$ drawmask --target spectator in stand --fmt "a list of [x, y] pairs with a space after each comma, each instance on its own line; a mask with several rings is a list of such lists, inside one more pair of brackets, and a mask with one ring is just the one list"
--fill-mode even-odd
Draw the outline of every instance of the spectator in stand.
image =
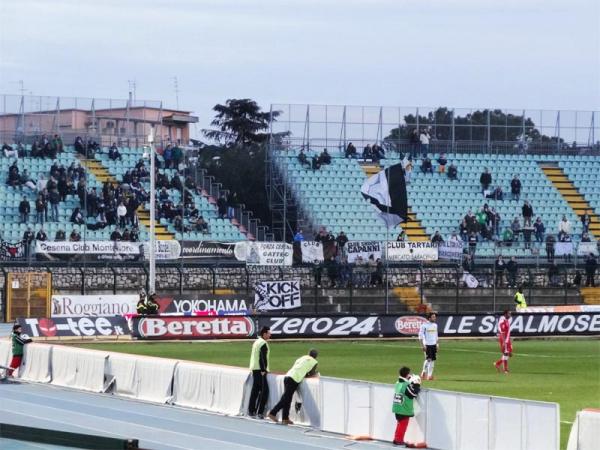
[[456, 232], [457, 231], [452, 231], [451, 236], [448, 240], [448, 243], [451, 245], [458, 245], [461, 243], [461, 239], [458, 236]]
[[520, 197], [521, 189], [521, 183], [519, 179], [518, 175], [514, 175], [513, 179], [511, 181], [511, 194], [512, 200], [514, 200], [519, 201]]
[[556, 262], [552, 262], [549, 267], [548, 272], [548, 277], [549, 285], [555, 287], [560, 287], [561, 284], [560, 279], [560, 274], [558, 266]]
[[60, 229], [56, 232], [54, 241], [65, 241], [66, 239], [66, 235], [64, 231], [65, 230]]
[[358, 156], [356, 147], [352, 144], [354, 143], [350, 142], [347, 147], [345, 151], [345, 158], [347, 158], [356, 159]]
[[506, 270], [506, 264], [503, 259], [502, 255], [499, 255], [496, 260], [494, 269], [495, 271], [495, 286], [499, 287], [502, 286], [503, 282], [504, 271]]
[[323, 264], [321, 263], [317, 260], [315, 260], [313, 264], [313, 269], [312, 269], [316, 287], [319, 288], [321, 287], [322, 274], [323, 268]]
[[437, 159], [438, 167], [438, 172], [441, 174], [445, 173], [446, 169], [447, 161], [447, 157], [446, 159], [445, 153], [441, 153], [439, 158]]
[[229, 191], [227, 195], [227, 215], [229, 219], [233, 219], [235, 216], [235, 210], [236, 206], [239, 202], [238, 200], [237, 193], [235, 192]]
[[122, 236], [118, 228], [115, 228], [111, 234], [110, 236], [110, 240], [113, 241], [120, 241], [122, 240]]
[[419, 137], [420, 143], [422, 156], [424, 159], [427, 155], [429, 151], [430, 137], [429, 131], [426, 129], [422, 129]]
[[499, 236], [500, 225], [501, 221], [501, 217], [498, 211], [497, 212], [493, 206], [490, 210], [491, 215], [490, 216], [491, 227], [493, 235], [497, 237]]
[[126, 224], [127, 209], [123, 202], [120, 202], [119, 206], [117, 208], [117, 215], [119, 226], [123, 228], [127, 225]]
[[55, 189], [52, 189], [49, 193], [48, 199], [51, 207], [51, 221], [56, 222], [60, 221], [59, 220], [59, 216], [58, 205], [60, 201], [60, 196], [59, 192]]
[[303, 149], [301, 149], [299, 154], [297, 158], [301, 165], [302, 166], [307, 166], [307, 168], [311, 168], [311, 165]]
[[591, 242], [591, 239], [588, 233], [586, 232], [584, 233], [583, 233], [581, 238], [581, 242]]
[[226, 217], [227, 213], [227, 202], [225, 197], [222, 193], [221, 195], [217, 200], [217, 206], [219, 218], [223, 219]]
[[87, 216], [90, 217], [94, 217], [97, 213], [98, 197], [96, 188], [95, 187], [88, 191], [87, 196]]
[[325, 148], [319, 157], [319, 160], [322, 165], [327, 165], [331, 164], [331, 157], [326, 148]]
[[383, 147], [377, 144], [373, 144], [373, 157], [374, 161], [379, 162], [381, 159], [385, 159], [385, 151]]
[[337, 244], [338, 249], [342, 252], [344, 251], [345, 246], [348, 241], [348, 239], [344, 231], [340, 231], [338, 235], [335, 240]]
[[444, 239], [443, 238], [438, 230], [436, 230], [434, 234], [431, 238], [431, 241], [432, 243], [440, 245], [444, 243]]
[[326, 241], [328, 234], [328, 233], [325, 227], [321, 226], [318, 232], [315, 234], [314, 239], [314, 240], [318, 242], [322, 242], [322, 243]]
[[131, 241], [131, 237], [130, 232], [127, 228], [125, 228], [122, 235], [122, 240], [127, 242]]
[[428, 173], [433, 174], [433, 168], [432, 163], [429, 157], [424, 157], [422, 161], [422, 163], [420, 167], [421, 172], [424, 174]]
[[114, 142], [109, 149], [109, 153], [108, 154], [109, 158], [113, 161], [117, 160], [122, 161], [122, 156], [119, 151], [117, 146]]
[[159, 201], [164, 202], [170, 201], [169, 200], [169, 194], [165, 187], [162, 187], [162, 188], [159, 193]]
[[162, 154], [165, 164], [165, 168], [170, 169], [173, 163], [172, 157], [173, 159], [173, 152], [172, 147], [169, 143], [164, 150], [163, 155]]
[[85, 221], [82, 213], [80, 208], [75, 208], [70, 218], [70, 222], [76, 224], [81, 225], [85, 223]]
[[410, 157], [406, 160], [405, 164], [403, 159], [403, 165], [405, 176], [405, 180], [407, 184], [410, 184], [413, 170], [413, 161], [412, 157]]
[[473, 212], [469, 209], [467, 213], [464, 218], [467, 227], [467, 231], [470, 235], [472, 231], [473, 232], [477, 233], [478, 232], [477, 219]]
[[531, 205], [527, 199], [523, 204], [522, 209], [522, 214], [524, 221], [524, 226], [531, 226], [531, 221], [534, 213]]
[[31, 228], [32, 227], [27, 227], [26, 231], [24, 233], [22, 238], [22, 242], [25, 248], [25, 256], [29, 258], [31, 251], [31, 246], [34, 239], [34, 234]]
[[138, 242], [139, 240], [139, 231], [137, 227], [138, 226], [134, 226], [131, 231], [130, 234], [130, 241], [133, 242]]
[[507, 272], [508, 286], [511, 287], [516, 287], [516, 283], [518, 274], [518, 264], [515, 257], [513, 256], [507, 264], [506, 267]]
[[462, 265], [463, 271], [470, 273], [474, 273], [475, 265], [473, 255], [470, 253], [466, 253], [463, 258]]
[[351, 285], [353, 277], [352, 270], [352, 266], [348, 262], [346, 256], [342, 256], [339, 266], [339, 277], [340, 287], [345, 288], [349, 287]]
[[401, 230], [401, 231], [398, 235], [396, 239], [396, 241], [401, 242], [405, 242], [407, 239], [406, 234], [404, 230]]
[[301, 242], [305, 240], [301, 229], [299, 229], [295, 234], [293, 240], [295, 242]]
[[[477, 230], [480, 234], [483, 239], [488, 239], [489, 235], [487, 227], [487, 215], [484, 209], [480, 209], [476, 214]], [[487, 203], [486, 205], [483, 207], [487, 207]]]
[[325, 263], [326, 268], [328, 277], [330, 281], [330, 288], [335, 288], [336, 286], [339, 272], [338, 269], [338, 264], [334, 256], [331, 256]]
[[18, 151], [14, 149], [13, 148], [13, 147], [4, 142], [1, 148], [4, 154], [7, 158], [11, 157], [18, 158]]
[[74, 147], [77, 153], [79, 153], [83, 155], [85, 154], [85, 146], [83, 141], [81, 137], [79, 136], [77, 136], [74, 143]]
[[373, 287], [383, 284], [383, 268], [384, 270], [383, 264], [380, 258], [378, 258], [375, 260], [373, 255], [369, 255], [368, 265], [371, 271], [370, 284]]
[[463, 242], [467, 242], [469, 237], [469, 232], [466, 219], [463, 219], [459, 226], [459, 235]]
[[315, 155], [314, 155], [311, 160], [311, 167], [313, 171], [318, 170], [319, 170], [321, 166], [320, 159]]
[[480, 181], [481, 187], [483, 193], [488, 190], [489, 187], [492, 183], [492, 176], [487, 167], [485, 167], [483, 172], [480, 177]]
[[87, 195], [86, 183], [84, 179], [80, 178], [77, 184], [77, 194], [79, 198], [80, 202], [80, 207], [84, 209], [85, 206]]
[[555, 251], [555, 247], [556, 239], [552, 234], [548, 234], [546, 237], [546, 246], [547, 260], [548, 262], [552, 262], [554, 261]]
[[96, 222], [95, 229], [104, 229], [107, 225], [107, 220], [106, 215], [104, 211], [100, 211], [97, 216], [96, 218]]
[[16, 160], [9, 168], [8, 179], [7, 177], [6, 185], [11, 186], [15, 187], [20, 185], [20, 181], [19, 170], [17, 166]]
[[21, 201], [19, 205], [20, 223], [27, 223], [30, 212], [30, 204], [26, 197], [24, 196], [22, 201]]
[[36, 215], [36, 223], [44, 224], [46, 205], [45, 203], [42, 195], [38, 195], [38, 197], [35, 203]]
[[541, 243], [544, 241], [544, 237], [545, 227], [540, 216], [539, 218], [539, 215], [533, 225], [535, 238], [537, 243]]
[[514, 235], [513, 231], [509, 228], [506, 228], [503, 233], [502, 237], [503, 245], [508, 247], [512, 246], [512, 244], [514, 241]]
[[362, 157], [363, 160], [371, 160], [373, 157], [373, 153], [370, 145], [368, 143], [364, 148], [363, 150]]
[[597, 269], [597, 260], [593, 253], [590, 253], [586, 258], [585, 262], [586, 280], [586, 287], [595, 287], [595, 273]]
[[473, 260], [476, 252], [477, 242], [477, 236], [475, 232], [474, 231], [470, 233], [468, 241], [468, 250], [470, 255]]
[[534, 233], [534, 228], [531, 224], [531, 220], [525, 222], [523, 226], [522, 231], [524, 242], [524, 248], [526, 249], [530, 249], [531, 247], [531, 238], [533, 231]]
[[36, 234], [35, 239], [38, 241], [46, 241], [47, 239], [47, 235], [43, 228], [44, 227], [41, 227]]
[[572, 227], [570, 222], [567, 218], [566, 215], [563, 215], [562, 219], [558, 226], [558, 237], [559, 241], [563, 241], [565, 235], [570, 236], [572, 232]]
[[581, 216], [582, 229], [582, 233], [587, 233], [589, 230], [590, 225], [591, 221], [590, 211], [588, 210], [587, 209], [585, 214]]
[[518, 236], [521, 230], [521, 226], [518, 217], [515, 217], [511, 224], [511, 229], [514, 235], [513, 240], [514, 242], [518, 242]]
[[501, 187], [497, 186], [494, 190], [488, 193], [485, 197], [491, 199], [493, 199], [499, 201], [503, 201], [504, 196], [503, 195], [503, 191]]
[[175, 169], [180, 170], [182, 161], [184, 160], [184, 156], [183, 151], [179, 146], [176, 142], [172, 150], [172, 154], [173, 166]]
[[458, 179], [457, 176], [458, 173], [456, 165], [452, 162], [449, 167], [447, 173], [448, 179], [452, 180], [456, 180]]
[[74, 228], [70, 234], [69, 239], [70, 242], [79, 242], [81, 239], [81, 237], [77, 229]]

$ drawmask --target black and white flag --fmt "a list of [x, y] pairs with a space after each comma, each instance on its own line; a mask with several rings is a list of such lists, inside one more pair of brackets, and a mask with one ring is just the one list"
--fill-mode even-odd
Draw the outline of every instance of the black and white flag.
[[393, 227], [408, 220], [408, 211], [406, 187], [404, 175], [404, 171], [401, 164], [395, 164], [368, 178], [363, 184], [361, 188], [361, 192], [364, 198], [370, 201], [376, 210], [376, 214], [385, 222], [387, 227]]

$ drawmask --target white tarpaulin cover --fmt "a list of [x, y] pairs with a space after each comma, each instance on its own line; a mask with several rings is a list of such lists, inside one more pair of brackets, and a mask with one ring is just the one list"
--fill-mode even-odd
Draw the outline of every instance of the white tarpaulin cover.
[[171, 387], [175, 369], [178, 361], [174, 360], [160, 358], [144, 357], [137, 356], [136, 365], [136, 373], [137, 391], [136, 398], [143, 400], [161, 403], [168, 403], [171, 399]]
[[137, 356], [124, 354], [110, 353], [106, 367], [106, 374], [107, 382], [112, 384], [112, 393], [116, 395], [128, 397], [137, 398], [138, 384], [139, 381], [136, 375], [136, 368]]
[[600, 410], [584, 410], [578, 412], [575, 421], [572, 426], [568, 441], [567, 450], [596, 450], [600, 448], [600, 433], [597, 431], [600, 430]]
[[11, 342], [7, 340], [0, 340], [0, 365], [8, 366], [11, 355]]
[[[296, 424], [319, 427], [320, 419], [319, 378], [312, 378], [303, 380], [293, 397], [289, 418]], [[283, 383], [284, 375], [280, 375], [268, 374], [269, 394], [269, 400], [267, 406], [270, 409], [279, 401], [283, 393]], [[296, 411], [297, 403], [302, 406]]]
[[53, 346], [51, 353], [52, 384], [78, 389], [96, 392], [102, 392], [104, 389], [104, 376], [106, 359], [109, 353], [105, 352], [60, 346]]
[[38, 344], [32, 343], [24, 346], [24, 356], [19, 373], [19, 377], [24, 380], [43, 383], [49, 383], [51, 380], [51, 355], [53, 346], [44, 344]]
[[173, 403], [177, 405], [234, 415], [242, 413], [245, 390], [249, 374], [249, 370], [238, 368], [185, 362], [181, 362], [176, 366], [173, 387]]

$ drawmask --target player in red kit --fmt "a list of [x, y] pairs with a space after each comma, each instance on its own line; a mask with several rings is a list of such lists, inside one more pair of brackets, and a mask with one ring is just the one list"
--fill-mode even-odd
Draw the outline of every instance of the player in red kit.
[[498, 331], [499, 343], [502, 355], [501, 359], [497, 360], [494, 364], [498, 372], [504, 371], [505, 375], [509, 373], [508, 366], [508, 360], [512, 355], [512, 344], [510, 336], [510, 320], [511, 314], [510, 310], [505, 310], [499, 320]]

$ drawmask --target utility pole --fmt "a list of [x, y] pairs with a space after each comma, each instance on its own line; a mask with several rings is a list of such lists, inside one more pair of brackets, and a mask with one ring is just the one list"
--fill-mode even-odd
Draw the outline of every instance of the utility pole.
[[129, 88], [129, 93], [132, 94], [133, 102], [137, 101], [136, 100], [136, 90], [137, 84], [135, 78], [132, 80], [128, 80]]

